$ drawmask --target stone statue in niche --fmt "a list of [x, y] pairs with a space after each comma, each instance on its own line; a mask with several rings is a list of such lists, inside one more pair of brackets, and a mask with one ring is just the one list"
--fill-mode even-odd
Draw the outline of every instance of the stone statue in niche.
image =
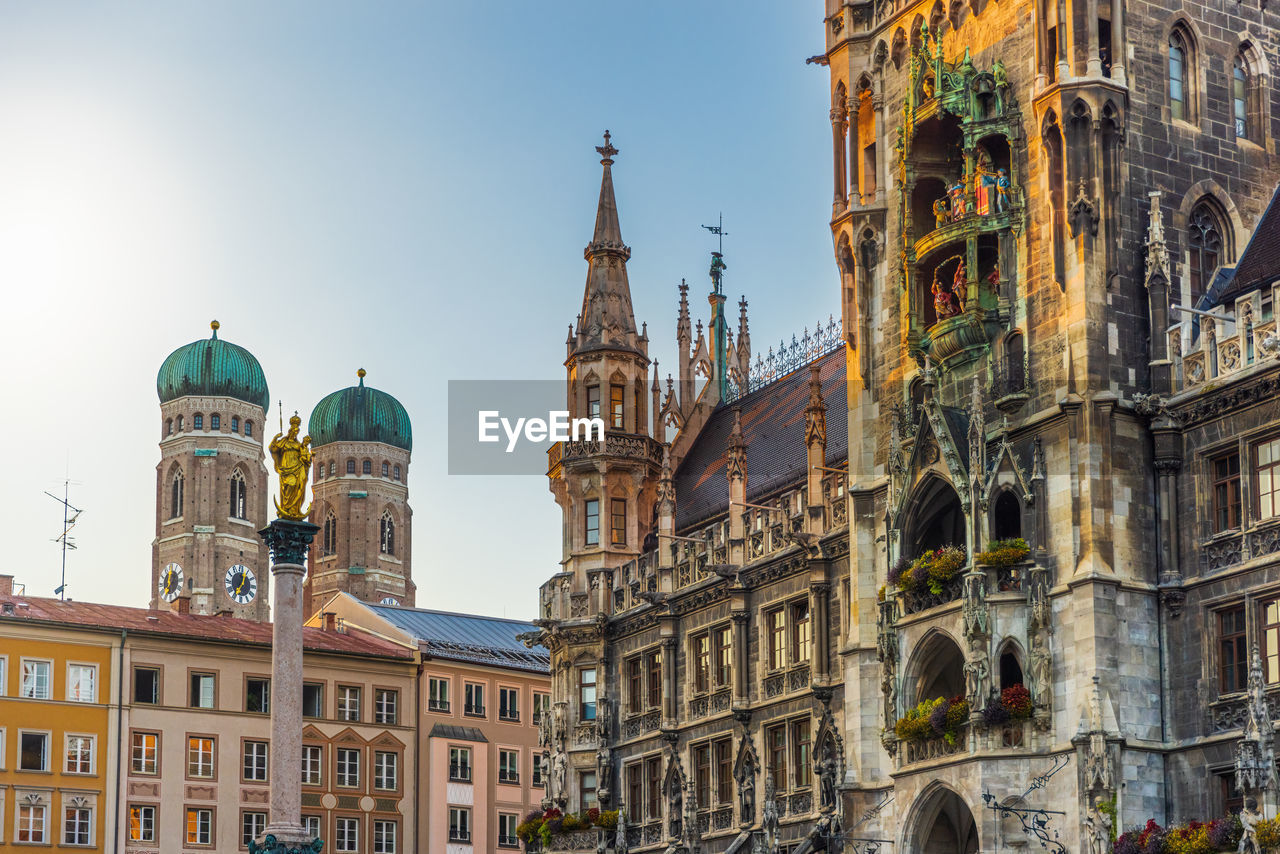
[[933, 202], [932, 211], [935, 218], [935, 228], [942, 228], [947, 222], [950, 216], [948, 198], [944, 197]]
[[821, 803], [821, 811], [826, 812], [835, 811], [837, 800], [837, 783], [838, 765], [835, 754], [835, 749], [831, 742], [827, 741], [822, 752], [822, 756], [817, 765], [817, 773], [820, 781]]

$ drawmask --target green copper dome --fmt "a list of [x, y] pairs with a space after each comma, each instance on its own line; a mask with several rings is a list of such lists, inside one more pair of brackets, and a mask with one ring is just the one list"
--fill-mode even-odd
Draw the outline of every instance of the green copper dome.
[[314, 447], [338, 441], [382, 442], [411, 452], [412, 436], [410, 420], [404, 407], [390, 394], [364, 385], [365, 370], [359, 369], [359, 385], [330, 393], [316, 405], [311, 414], [308, 429]]
[[219, 323], [215, 320], [210, 324], [213, 331], [211, 338], [193, 342], [174, 351], [163, 362], [157, 377], [157, 390], [161, 404], [184, 396], [207, 396], [230, 397], [268, 409], [270, 396], [264, 373], [257, 359], [246, 349], [218, 338]]

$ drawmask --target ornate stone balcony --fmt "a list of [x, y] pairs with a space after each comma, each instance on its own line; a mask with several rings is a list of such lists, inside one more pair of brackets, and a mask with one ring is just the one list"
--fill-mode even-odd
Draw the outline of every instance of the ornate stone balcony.
[[[1168, 333], [1169, 351], [1173, 369], [1175, 391], [1182, 391], [1229, 379], [1256, 365], [1280, 356], [1280, 344], [1275, 316], [1263, 320], [1260, 294], [1254, 293], [1240, 298], [1234, 306], [1219, 306], [1213, 310], [1217, 317], [1199, 317], [1194, 321], [1185, 319], [1171, 327]], [[1280, 285], [1273, 286], [1272, 306], [1280, 299]]]
[[972, 234], [998, 231], [1012, 226], [1023, 215], [1020, 206], [1011, 204], [1009, 209], [996, 213], [982, 214], [972, 212], [960, 219], [946, 222], [941, 226], [922, 235], [914, 244], [916, 259], [923, 259], [934, 252], [955, 242], [966, 238]]
[[1233, 567], [1259, 557], [1280, 554], [1280, 520], [1270, 519], [1260, 523], [1255, 520], [1247, 520], [1244, 530], [1224, 532], [1201, 542], [1199, 546], [1200, 570], [1204, 573], [1210, 573]]

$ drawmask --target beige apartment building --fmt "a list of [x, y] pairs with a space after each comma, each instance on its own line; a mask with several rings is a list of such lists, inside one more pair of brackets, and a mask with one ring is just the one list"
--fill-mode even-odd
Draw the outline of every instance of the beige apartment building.
[[542, 648], [527, 649], [519, 636], [537, 627], [521, 621], [411, 608], [368, 604], [342, 592], [330, 599], [308, 625], [335, 620], [398, 644], [412, 645], [421, 656], [417, 689], [419, 707], [418, 752], [421, 764], [417, 800], [419, 820], [418, 851], [422, 854], [468, 854], [520, 848], [514, 829], [526, 813], [543, 802], [544, 786], [538, 737], [540, 717], [550, 708], [549, 654]]

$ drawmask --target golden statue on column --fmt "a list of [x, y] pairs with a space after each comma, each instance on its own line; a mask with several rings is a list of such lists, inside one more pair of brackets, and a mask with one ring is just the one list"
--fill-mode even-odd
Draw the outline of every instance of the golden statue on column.
[[269, 449], [280, 484], [280, 494], [278, 499], [274, 499], [278, 518], [296, 521], [304, 520], [310, 510], [301, 508], [305, 498], [307, 485], [313, 454], [310, 435], [298, 440], [301, 420], [296, 413], [290, 418], [288, 434], [277, 434], [270, 443]]

